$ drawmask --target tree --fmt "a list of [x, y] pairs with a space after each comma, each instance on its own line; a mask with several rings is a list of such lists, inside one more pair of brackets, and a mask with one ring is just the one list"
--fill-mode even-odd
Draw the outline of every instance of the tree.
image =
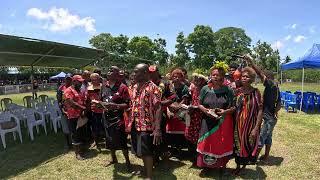
[[9, 68], [4, 66], [1, 66], [0, 69], [0, 74], [7, 74], [9, 72]]
[[290, 56], [287, 55], [285, 59], [284, 63], [289, 63], [291, 60]]
[[155, 47], [153, 42], [149, 37], [145, 36], [140, 37], [138, 36], [134, 36], [130, 41], [128, 45], [129, 50], [131, 55], [135, 56], [136, 57], [148, 60], [154, 60], [154, 51]]
[[168, 60], [169, 54], [166, 50], [165, 48], [166, 46], [166, 40], [161, 38], [159, 38], [154, 40], [154, 48], [155, 58], [154, 58], [156, 62], [158, 62], [160, 66], [165, 66]]
[[189, 54], [187, 50], [187, 41], [185, 37], [184, 36], [183, 32], [179, 32], [178, 37], [177, 35], [176, 42], [177, 42], [175, 46], [176, 50], [175, 52], [176, 54], [177, 55], [172, 58], [172, 65], [182, 67], [180, 66], [184, 66], [189, 63], [190, 63], [190, 59], [191, 61]]
[[113, 36], [109, 33], [102, 33], [100, 34], [92, 37], [89, 41], [90, 44], [94, 47], [98, 49], [102, 49], [105, 52], [103, 56], [104, 58], [101, 60], [97, 61], [95, 65], [99, 67], [107, 67], [111, 65], [122, 65], [126, 63], [126, 59], [124, 56], [128, 54], [128, 44], [129, 38], [126, 36], [121, 34], [118, 36]]
[[[40, 67], [34, 67], [33, 69], [33, 73], [38, 74], [53, 74], [63, 72], [67, 73], [71, 73], [75, 70], [74, 69], [67, 67], [54, 68]], [[23, 74], [27, 74], [31, 75], [31, 71], [32, 71], [31, 67], [16, 67], [19, 73]]]
[[198, 25], [194, 28], [194, 31], [190, 34], [189, 35], [187, 39], [189, 51], [194, 54], [193, 63], [195, 67], [204, 68], [209, 68], [213, 65], [213, 60], [212, 56], [216, 57], [217, 55], [215, 48], [214, 32], [210, 26]]
[[128, 43], [129, 39], [127, 36], [120, 34], [120, 35], [115, 37], [113, 36], [109, 33], [102, 33], [100, 34], [92, 37], [89, 41], [90, 44], [95, 48], [104, 50], [107, 52], [118, 53], [123, 54], [127, 54], [128, 50]]
[[227, 27], [221, 29], [214, 33], [216, 48], [217, 53], [217, 57], [215, 57], [219, 60], [224, 61], [229, 64], [233, 59], [232, 55], [242, 54], [246, 54], [250, 52], [251, 52], [250, 47], [251, 42], [251, 38], [247, 36], [244, 30], [240, 28], [232, 27]]
[[253, 48], [253, 56], [256, 60], [258, 65], [260, 65], [262, 68], [274, 71], [274, 72], [277, 71], [278, 65], [278, 64], [280, 61], [279, 51], [277, 50], [274, 51], [271, 46], [271, 45], [265, 42], [261, 43], [260, 39], [255, 46]]

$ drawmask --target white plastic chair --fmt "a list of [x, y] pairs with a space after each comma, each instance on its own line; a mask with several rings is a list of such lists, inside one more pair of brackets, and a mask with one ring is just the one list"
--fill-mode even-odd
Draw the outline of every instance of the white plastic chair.
[[[38, 126], [42, 125], [45, 131], [46, 136], [47, 134], [46, 126], [45, 119], [45, 118], [43, 114], [33, 109], [28, 109], [25, 115], [27, 119], [27, 124], [29, 132], [30, 137], [32, 141], [34, 140], [33, 127], [36, 127], [37, 133], [39, 133], [39, 128]], [[36, 116], [37, 114], [39, 119], [36, 119]]]
[[8, 129], [4, 129], [1, 124], [0, 127], [0, 134], [2, 142], [3, 147], [6, 148], [5, 134], [8, 133], [12, 132], [13, 134], [14, 140], [16, 140], [16, 132], [18, 132], [21, 144], [22, 142], [22, 137], [20, 125], [20, 121], [17, 117], [10, 113], [11, 114], [2, 114], [3, 119], [0, 122], [0, 124], [3, 123], [11, 121], [13, 119], [15, 121], [16, 125], [15, 127]]
[[56, 134], [57, 132], [57, 130], [59, 126], [60, 123], [61, 125], [61, 114], [60, 109], [58, 109], [51, 107], [53, 108], [49, 108], [50, 118], [50, 119], [52, 123], [53, 128], [55, 132]]
[[53, 103], [53, 107], [57, 109], [59, 109], [59, 107], [60, 109], [59, 104], [57, 100], [54, 100]]
[[21, 121], [25, 128], [26, 126], [27, 128], [27, 124], [26, 117], [24, 116], [24, 112], [25, 108], [26, 107], [18, 105], [14, 103], [12, 103], [7, 106], [9, 111], [14, 115]]
[[48, 111], [48, 107], [46, 103], [44, 102], [40, 102], [36, 101], [35, 104], [35, 105], [34, 109], [43, 115], [46, 122], [49, 122], [50, 121], [49, 116], [50, 116], [50, 112]]
[[25, 108], [16, 108], [16, 109], [9, 111], [16, 116], [20, 121], [23, 126], [26, 127], [27, 127], [27, 119], [25, 115]]
[[47, 99], [47, 106], [48, 108], [53, 106], [53, 104], [55, 100], [54, 98], [50, 97]]

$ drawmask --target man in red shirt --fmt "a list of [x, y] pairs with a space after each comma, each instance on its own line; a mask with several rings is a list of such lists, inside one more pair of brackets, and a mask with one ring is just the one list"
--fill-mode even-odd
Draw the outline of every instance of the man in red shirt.
[[161, 129], [160, 125], [161, 121], [161, 91], [153, 82], [149, 81], [149, 69], [148, 65], [144, 64], [138, 64], [134, 70], [134, 76], [136, 84], [133, 88], [131, 99], [132, 103], [132, 108], [131, 121], [133, 121], [132, 140], [133, 151], [137, 156], [142, 157], [144, 163], [144, 167], [146, 172], [146, 179], [151, 179], [152, 175], [154, 151], [154, 145], [159, 145], [161, 142]]
[[72, 78], [73, 85], [67, 88], [64, 93], [64, 97], [65, 101], [64, 105], [66, 112], [68, 120], [68, 124], [71, 135], [72, 143], [74, 147], [75, 151], [76, 158], [83, 161], [84, 157], [80, 149], [80, 147], [83, 142], [84, 137], [82, 137], [81, 130], [80, 123], [78, 122], [80, 117], [83, 118], [84, 114], [85, 109], [86, 111], [85, 102], [85, 98], [81, 92], [80, 94], [80, 90], [82, 83], [85, 80], [79, 75], [74, 75]]

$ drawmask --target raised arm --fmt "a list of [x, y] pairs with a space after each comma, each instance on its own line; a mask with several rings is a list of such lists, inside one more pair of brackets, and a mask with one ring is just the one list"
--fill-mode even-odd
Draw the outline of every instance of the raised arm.
[[244, 55], [243, 57], [245, 61], [246, 59], [247, 64], [253, 68], [262, 81], [263, 82], [265, 82], [266, 78], [266, 77], [262, 70], [255, 64], [254, 65], [253, 58], [249, 55]]

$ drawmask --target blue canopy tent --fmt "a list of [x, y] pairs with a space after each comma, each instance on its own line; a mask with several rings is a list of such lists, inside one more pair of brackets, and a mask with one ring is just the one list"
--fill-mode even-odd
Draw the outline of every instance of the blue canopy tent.
[[[311, 69], [315, 69], [320, 68], [320, 44], [314, 44], [311, 49], [309, 49], [305, 55], [301, 57], [294, 61], [281, 65], [281, 70], [289, 70], [298, 69], [302, 69], [302, 96], [303, 98], [304, 84], [304, 70], [308, 68]], [[301, 112], [302, 106], [302, 98], [301, 97], [300, 110]], [[281, 72], [281, 78], [282, 76], [282, 71]]]
[[65, 78], [66, 74], [67, 73], [61, 72], [60, 73], [54, 76], [50, 77], [50, 80], [57, 79], [61, 79]]

